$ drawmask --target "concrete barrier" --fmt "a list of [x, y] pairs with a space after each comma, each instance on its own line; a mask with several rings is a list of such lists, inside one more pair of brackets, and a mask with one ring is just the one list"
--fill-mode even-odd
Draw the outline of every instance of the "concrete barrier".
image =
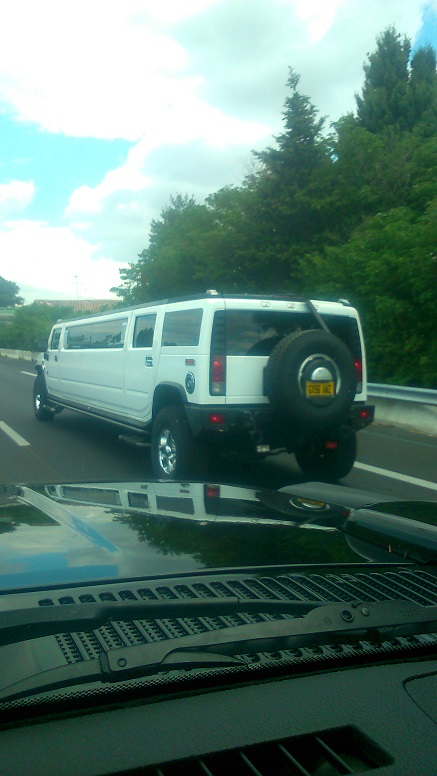
[[402, 427], [410, 430], [437, 436], [437, 407], [430, 405], [420, 404], [383, 398], [377, 398], [373, 396], [369, 398], [369, 402], [375, 405], [375, 422], [390, 425]]
[[0, 349], [0, 357], [4, 357], [11, 358], [19, 360], [20, 359], [28, 361], [37, 361], [40, 354], [41, 353], [21, 350], [5, 349]]

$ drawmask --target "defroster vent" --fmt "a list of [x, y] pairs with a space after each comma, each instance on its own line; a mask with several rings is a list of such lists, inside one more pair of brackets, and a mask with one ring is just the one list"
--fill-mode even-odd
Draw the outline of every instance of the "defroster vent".
[[355, 727], [349, 726], [257, 745], [215, 753], [171, 763], [164, 763], [146, 768], [140, 772], [145, 776], [226, 776], [233, 773], [243, 776], [313, 776], [335, 776], [367, 772], [393, 763], [393, 759], [374, 742]]

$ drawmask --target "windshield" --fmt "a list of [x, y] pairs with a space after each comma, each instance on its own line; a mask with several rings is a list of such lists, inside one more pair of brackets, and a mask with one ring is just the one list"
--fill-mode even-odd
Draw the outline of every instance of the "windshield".
[[[425, 674], [435, 658], [437, 587], [437, 353], [436, 349], [437, 77], [437, 9], [431, 0], [325, 0], [215, 0], [34, 3], [18, 0], [0, 8], [0, 214], [0, 746], [11, 712], [18, 724], [36, 709], [62, 714], [114, 704], [186, 695], [306, 675], [319, 681], [335, 669], [391, 667], [380, 686], [405, 687], [411, 677], [394, 668], [409, 660]], [[380, 721], [367, 726], [326, 711], [319, 729], [330, 731], [320, 748], [362, 738], [334, 733], [353, 725], [372, 741], [371, 752], [386, 751]], [[411, 695], [429, 720], [428, 689]], [[302, 689], [302, 704], [323, 693], [321, 683]], [[338, 772], [354, 768], [354, 756], [341, 750]], [[205, 752], [221, 751], [221, 741], [202, 737]], [[305, 761], [300, 772], [322, 774], [324, 766]], [[112, 768], [140, 772], [143, 764], [133, 760]], [[274, 729], [258, 734], [267, 741], [284, 738]], [[252, 771], [266, 775], [261, 757], [254, 756]], [[247, 736], [247, 746], [257, 743], [258, 720]], [[260, 709], [269, 704], [253, 696], [249, 705]], [[350, 689], [350, 698], [360, 698], [365, 685]], [[222, 750], [239, 747], [236, 734]], [[298, 736], [311, 733], [300, 719]], [[168, 759], [189, 758], [186, 748]], [[395, 756], [374, 760], [389, 767]], [[165, 762], [157, 753], [146, 766]], [[197, 772], [215, 773], [205, 762]]]

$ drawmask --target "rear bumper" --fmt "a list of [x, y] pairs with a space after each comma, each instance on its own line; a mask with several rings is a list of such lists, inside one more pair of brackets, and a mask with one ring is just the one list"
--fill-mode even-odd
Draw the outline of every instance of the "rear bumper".
[[328, 439], [338, 439], [360, 430], [371, 424], [374, 419], [374, 405], [362, 404], [353, 405], [346, 417], [336, 426], [320, 430], [316, 428], [303, 430], [294, 428], [284, 417], [277, 414], [268, 406], [256, 406], [234, 407], [227, 405], [185, 406], [186, 413], [193, 436], [200, 438], [207, 438], [217, 443], [239, 448], [264, 444], [274, 448], [285, 448], [291, 451], [306, 438], [322, 437]]

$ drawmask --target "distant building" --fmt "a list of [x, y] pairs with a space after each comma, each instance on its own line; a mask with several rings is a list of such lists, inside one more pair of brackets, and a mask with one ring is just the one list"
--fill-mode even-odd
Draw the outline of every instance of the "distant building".
[[89, 313], [98, 312], [102, 309], [115, 307], [117, 300], [113, 298], [114, 299], [86, 299], [80, 300], [76, 299], [70, 300], [36, 299], [35, 303], [51, 307], [64, 307], [72, 309], [75, 312], [80, 312]]

